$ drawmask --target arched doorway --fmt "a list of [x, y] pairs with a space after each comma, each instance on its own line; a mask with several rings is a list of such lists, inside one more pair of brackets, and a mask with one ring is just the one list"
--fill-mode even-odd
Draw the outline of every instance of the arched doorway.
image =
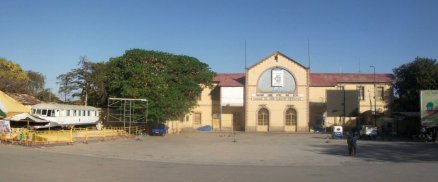
[[269, 131], [269, 113], [268, 109], [264, 108], [261, 108], [258, 112], [257, 130], [258, 131], [265, 132]]
[[285, 113], [285, 131], [294, 132], [298, 131], [297, 130], [297, 113], [295, 109], [293, 108], [288, 108]]

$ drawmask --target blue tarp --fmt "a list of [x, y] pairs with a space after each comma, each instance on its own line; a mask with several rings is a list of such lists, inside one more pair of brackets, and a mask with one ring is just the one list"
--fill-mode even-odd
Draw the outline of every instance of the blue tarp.
[[196, 130], [203, 131], [211, 131], [212, 129], [213, 128], [209, 125], [205, 125], [205, 126], [200, 127]]

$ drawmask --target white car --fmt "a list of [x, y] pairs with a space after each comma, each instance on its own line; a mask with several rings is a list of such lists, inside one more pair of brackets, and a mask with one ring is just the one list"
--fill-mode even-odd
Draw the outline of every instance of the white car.
[[377, 128], [376, 126], [368, 125], [362, 125], [362, 127], [360, 131], [360, 137], [363, 138], [373, 138], [377, 137]]

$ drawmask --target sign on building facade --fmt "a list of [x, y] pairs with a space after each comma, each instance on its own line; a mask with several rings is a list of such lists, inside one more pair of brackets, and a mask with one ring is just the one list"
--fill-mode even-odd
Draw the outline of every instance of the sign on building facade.
[[283, 87], [284, 83], [284, 71], [281, 69], [273, 69], [272, 72], [272, 79], [271, 84], [272, 82], [272, 87]]
[[438, 126], [438, 90], [424, 90], [420, 91], [420, 102], [421, 122], [422, 126], [427, 126], [429, 127], [434, 126]]
[[350, 117], [357, 117], [359, 113], [359, 100], [358, 98], [359, 92], [355, 90], [328, 90], [326, 91], [327, 101], [327, 115], [331, 117], [337, 117], [341, 116]]

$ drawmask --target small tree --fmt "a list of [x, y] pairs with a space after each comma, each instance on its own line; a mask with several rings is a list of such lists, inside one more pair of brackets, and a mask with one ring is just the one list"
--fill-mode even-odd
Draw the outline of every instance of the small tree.
[[74, 77], [73, 73], [69, 72], [65, 74], [62, 74], [57, 77], [58, 81], [57, 83], [60, 85], [58, 92], [64, 96], [64, 102], [67, 102], [67, 98], [71, 96], [73, 91], [76, 89], [75, 86], [74, 84], [73, 86], [73, 77]]
[[43, 90], [39, 92], [36, 96], [39, 100], [46, 102], [53, 102], [57, 103], [61, 101], [60, 100], [50, 89], [43, 89]]
[[68, 97], [76, 98], [80, 98], [81, 103], [87, 105], [91, 103], [91, 105], [98, 106], [102, 105], [106, 103], [106, 79], [107, 69], [105, 63], [95, 63], [88, 60], [85, 56], [81, 56], [78, 64], [78, 68], [73, 69], [69, 72], [58, 76], [60, 87], [59, 92], [64, 95], [64, 101], [66, 102]]
[[29, 94], [33, 96], [37, 96], [40, 92], [44, 91], [45, 79], [44, 75], [41, 74], [41, 73], [29, 70], [26, 73], [29, 78], [28, 86], [28, 90]]

